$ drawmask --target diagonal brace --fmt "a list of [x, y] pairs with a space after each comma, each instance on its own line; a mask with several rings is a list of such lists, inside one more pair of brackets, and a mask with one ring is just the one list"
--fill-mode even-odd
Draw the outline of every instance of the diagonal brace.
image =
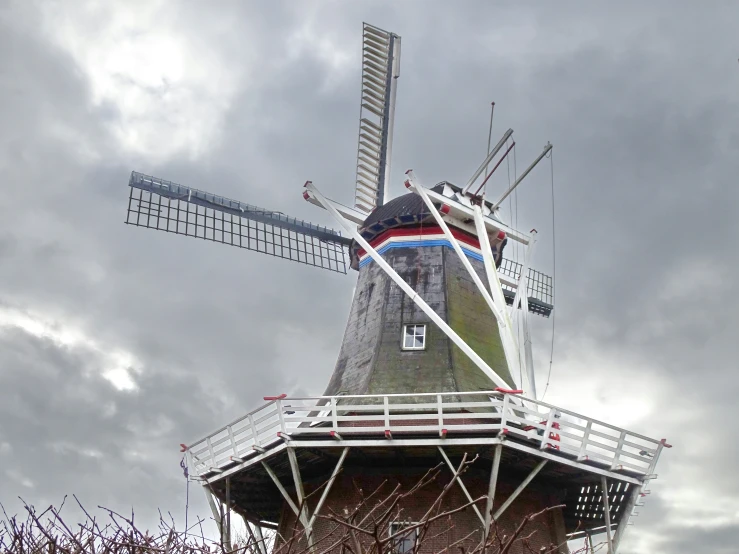
[[455, 332], [419, 295], [382, 257], [362, 236], [355, 227], [348, 223], [315, 187], [312, 182], [308, 181], [305, 186], [336, 220], [360, 245], [386, 273], [452, 341], [458, 347], [470, 358], [473, 363], [499, 387], [509, 388], [510, 384], [505, 381]]
[[296, 516], [299, 516], [300, 512], [297, 506], [292, 499], [282, 484], [277, 476], [269, 466], [262, 460], [262, 465], [282, 495], [285, 500]]
[[[474, 501], [467, 489], [463, 483], [459, 475], [456, 475], [456, 479], [457, 482], [467, 498], [470, 503]], [[446, 454], [443, 450], [441, 446], [439, 446], [438, 449], [451, 471], [456, 474], [456, 470], [449, 459]], [[485, 520], [479, 510], [476, 504], [471, 504], [475, 512], [483, 525], [485, 525]]]
[[310, 550], [314, 551], [313, 534], [306, 515], [307, 507], [301, 502], [301, 508], [299, 509], [279, 480], [279, 479], [272, 469], [262, 460], [262, 465], [278, 489], [289, 506], [298, 518], [306, 532]]
[[[518, 373], [519, 357], [515, 338], [513, 334], [507, 308], [493, 264], [493, 271], [495, 275], [495, 281], [490, 282], [491, 292], [488, 291], [446, 223], [426, 192], [423, 186], [415, 182], [415, 177], [412, 170], [408, 170], [406, 186], [419, 195], [459, 257], [489, 308], [495, 317], [497, 321], [508, 366], [514, 373]], [[481, 249], [484, 261], [488, 258], [492, 259], [489, 248], [489, 242], [486, 249], [483, 245]], [[483, 232], [480, 237], [481, 245], [483, 240], [487, 241], [487, 233]]]
[[343, 465], [345, 459], [349, 451], [349, 447], [345, 447], [342, 452], [342, 453], [328, 482], [327, 483], [321, 496], [313, 511], [313, 514], [309, 521], [309, 524], [311, 528], [328, 495], [335, 480]]
[[492, 512], [494, 505], [494, 499], [496, 491], [499, 469], [503, 445], [501, 444], [496, 445], [493, 463], [492, 465], [487, 498], [485, 516], [485, 540], [487, 540], [491, 524]]
[[517, 488], [496, 512], [493, 516], [493, 520], [498, 520], [505, 511], [529, 484], [547, 463], [547, 460], [541, 460], [537, 465]]

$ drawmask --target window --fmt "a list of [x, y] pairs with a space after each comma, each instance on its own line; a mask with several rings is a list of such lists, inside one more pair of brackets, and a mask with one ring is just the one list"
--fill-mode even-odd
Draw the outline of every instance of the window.
[[[413, 551], [418, 535], [418, 528], [414, 528], [406, 533], [398, 536], [392, 543], [391, 547], [393, 554], [405, 554]], [[405, 527], [413, 524], [410, 522], [391, 522], [389, 526], [389, 535], [392, 535], [400, 531]]]
[[402, 349], [407, 350], [421, 350], [425, 349], [425, 338], [426, 324], [408, 324], [404, 325]]

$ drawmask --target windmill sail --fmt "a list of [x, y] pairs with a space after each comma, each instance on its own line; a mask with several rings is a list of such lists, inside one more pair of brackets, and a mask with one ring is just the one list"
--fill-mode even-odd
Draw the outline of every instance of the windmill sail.
[[130, 192], [126, 223], [221, 243], [259, 252], [340, 273], [347, 273], [346, 254], [351, 240], [330, 229], [290, 217], [283, 214], [132, 171], [129, 182]]
[[363, 29], [362, 86], [356, 177], [355, 207], [367, 213], [382, 205], [387, 197], [387, 182], [389, 177], [395, 100], [400, 59], [400, 36], [365, 23]]
[[[552, 277], [529, 267], [526, 282], [528, 311], [533, 314], [545, 317], [549, 317], [554, 308], [553, 301], [553, 281]], [[498, 269], [499, 273], [512, 279], [518, 281], [524, 265], [508, 258], [503, 258], [501, 265]], [[512, 305], [515, 300], [515, 295], [516, 289], [512, 286], [506, 283], [502, 283], [503, 294], [508, 305]], [[517, 308], [520, 308], [520, 302]]]

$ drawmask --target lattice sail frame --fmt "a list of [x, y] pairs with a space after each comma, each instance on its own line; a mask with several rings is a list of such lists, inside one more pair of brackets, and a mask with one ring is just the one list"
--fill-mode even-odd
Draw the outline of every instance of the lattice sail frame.
[[343, 274], [347, 273], [348, 245], [352, 242], [334, 230], [290, 217], [283, 214], [136, 172], [132, 172], [129, 182], [130, 191], [127, 215], [125, 223], [133, 225], [212, 241], [254, 251]]
[[399, 73], [400, 51], [400, 36], [364, 23], [363, 32], [362, 77], [360, 119], [356, 174], [355, 207], [367, 214], [385, 202], [386, 188], [389, 177], [396, 90]]
[[[546, 274], [533, 269], [529, 268], [527, 274], [527, 284], [526, 289], [528, 297], [528, 312], [545, 317], [549, 317], [553, 309], [553, 278]], [[501, 265], [498, 269], [499, 273], [507, 276], [517, 281], [520, 277], [524, 265], [508, 258], [503, 258]], [[510, 306], [514, 301], [516, 289], [511, 286], [501, 282], [501, 284], [506, 301]]]

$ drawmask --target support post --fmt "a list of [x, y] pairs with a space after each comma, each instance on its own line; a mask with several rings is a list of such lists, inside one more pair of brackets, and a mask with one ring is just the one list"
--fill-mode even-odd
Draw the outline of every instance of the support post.
[[300, 512], [298, 508], [282, 484], [277, 476], [271, 468], [262, 460], [262, 465], [267, 473], [270, 477], [289, 506], [295, 514], [297, 516], [299, 516]]
[[537, 465], [517, 488], [496, 512], [493, 516], [493, 519], [497, 521], [505, 511], [528, 485], [547, 463], [547, 460], [542, 460]]
[[231, 497], [230, 476], [227, 476], [225, 480], [225, 489], [226, 505], [225, 509], [226, 521], [226, 531], [225, 535], [226, 537], [225, 542], [230, 552], [232, 550], [231, 543]]
[[628, 522], [634, 508], [642, 492], [642, 486], [635, 486], [630, 484], [629, 486], [635, 488], [626, 504], [621, 516], [621, 520], [614, 535], [613, 542], [613, 546], [614, 554], [618, 553], [619, 546], [622, 538], [628, 526]]
[[[470, 503], [472, 503], [473, 499], [467, 489], [458, 475], [456, 475], [456, 470], [442, 448], [438, 445], [438, 449], [446, 463], [455, 476], [457, 482]], [[472, 504], [472, 507], [480, 520], [481, 524], [485, 526], [485, 519], [480, 512], [476, 504]]]
[[306, 531], [309, 548], [312, 552], [314, 548], [314, 540], [313, 533], [307, 502], [306, 503], [302, 479], [300, 475], [297, 457], [293, 447], [288, 446], [287, 451], [297, 495], [299, 511], [299, 517]]
[[[261, 554], [267, 554], [267, 547], [260, 525], [254, 525], [254, 531], [258, 544], [259, 550]], [[248, 521], [246, 525], [249, 525]]]
[[610, 507], [608, 485], [607, 480], [605, 476], [601, 476], [601, 484], [602, 490], [605, 521], [606, 529], [606, 534], [608, 545], [608, 554], [614, 554], [611, 528]]
[[208, 506], [210, 506], [210, 510], [213, 514], [213, 519], [215, 520], [218, 527], [218, 535], [221, 540], [221, 544], [223, 544], [223, 521], [221, 518], [221, 513], [217, 506], [213, 497], [213, 492], [211, 491], [209, 486], [204, 486], [203, 491], [205, 494], [205, 498], [208, 502]]
[[309, 180], [305, 186], [320, 201], [322, 206], [329, 211], [337, 221], [360, 245], [388, 275], [419, 307], [472, 361], [486, 375], [499, 387], [507, 388], [511, 385], [506, 383], [426, 302], [420, 297], [416, 291], [401, 278], [398, 274], [361, 235], [356, 228], [349, 225], [343, 217], [328, 203], [323, 195], [322, 195]]
[[[306, 513], [307, 513], [307, 506], [303, 504], [302, 481], [300, 483], [300, 491], [296, 483], [296, 492], [298, 496], [300, 507], [298, 507], [287, 492], [272, 469], [263, 461], [261, 463], [276, 486], [305, 529], [310, 552], [314, 552], [314, 543], [313, 536]], [[289, 446], [288, 453], [292, 450]], [[292, 466], [292, 458], [291, 463]]]
[[309, 521], [309, 526], [312, 528], [316, 518], [324, 503], [338, 474], [342, 467], [346, 457], [349, 451], [349, 447], [345, 447], [329, 480], [327, 483], [321, 496], [313, 511], [313, 514]]
[[491, 524], [492, 512], [494, 505], [494, 499], [496, 491], [499, 468], [503, 445], [499, 443], [496, 447], [492, 466], [489, 484], [485, 515], [485, 532], [484, 536], [486, 542], [488, 537]]

